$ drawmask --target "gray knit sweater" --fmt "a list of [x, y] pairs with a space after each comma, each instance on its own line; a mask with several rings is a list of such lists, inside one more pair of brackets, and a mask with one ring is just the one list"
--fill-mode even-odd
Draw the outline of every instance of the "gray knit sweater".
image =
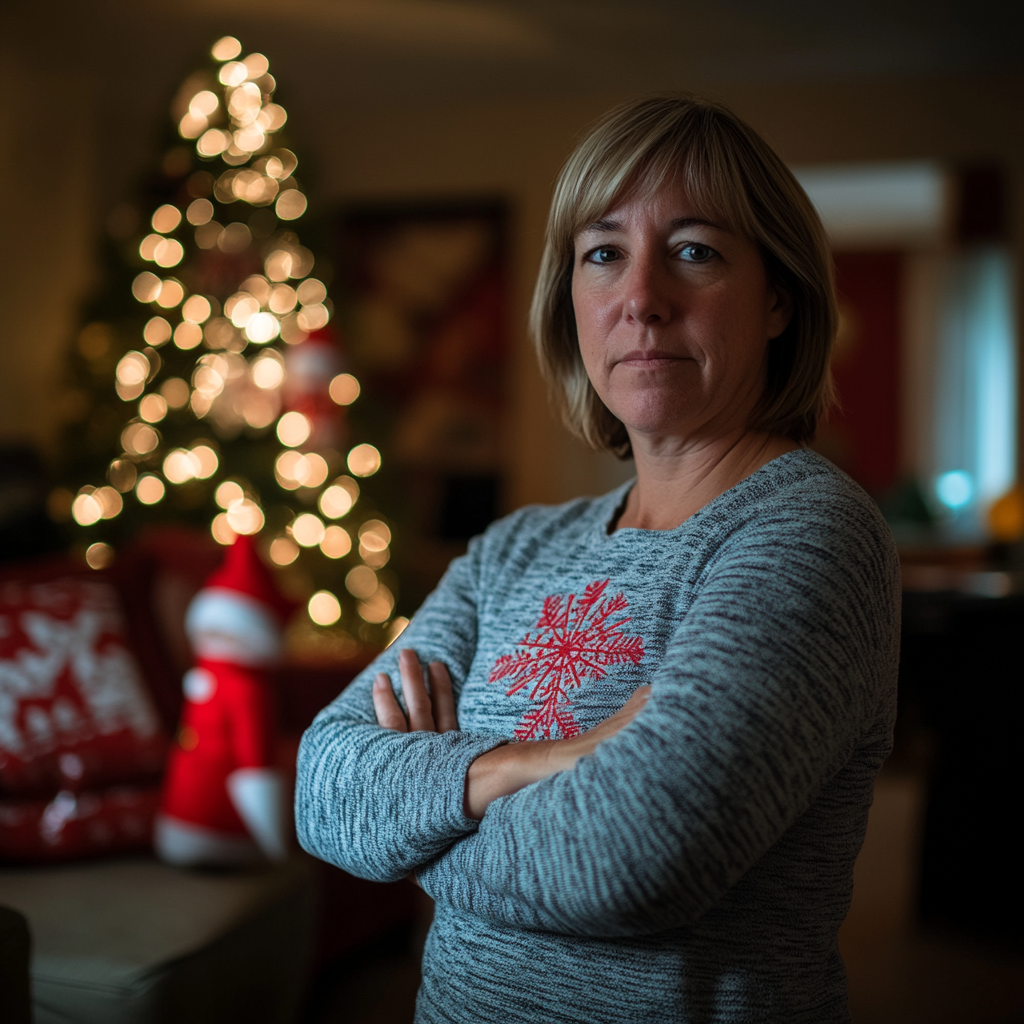
[[[609, 530], [629, 485], [600, 498], [522, 510], [491, 526], [449, 570], [399, 643], [450, 667], [462, 731], [402, 734], [377, 727], [371, 701], [372, 677], [384, 670], [398, 683], [396, 648], [391, 648], [315, 719], [300, 747], [296, 816], [305, 849], [366, 879], [397, 880], [415, 871], [437, 908], [425, 949], [418, 1022], [802, 1022], [828, 1024], [847, 1020], [845, 976], [836, 933], [849, 907], [854, 859], [862, 843], [875, 773], [891, 746], [899, 636], [899, 575], [893, 540], [875, 506], [855, 484], [815, 453], [802, 449], [775, 459], [672, 531]], [[494, 802], [479, 825], [463, 815], [464, 779], [471, 760], [502, 741], [559, 738], [590, 728], [620, 708], [637, 686], [650, 683], [652, 695], [637, 719], [573, 768]]]

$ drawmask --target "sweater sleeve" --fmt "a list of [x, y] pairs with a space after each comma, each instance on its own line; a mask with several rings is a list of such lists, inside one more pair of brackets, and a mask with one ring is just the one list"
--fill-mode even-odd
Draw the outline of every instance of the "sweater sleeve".
[[763, 524], [754, 538], [724, 546], [654, 672], [649, 703], [631, 724], [569, 770], [492, 803], [475, 834], [461, 840], [417, 875], [425, 890], [441, 902], [502, 924], [593, 936], [644, 934], [692, 923], [716, 903], [773, 846], [878, 723], [891, 713], [898, 656], [898, 572], [892, 540], [876, 520], [865, 518], [839, 540], [798, 523]]
[[[318, 715], [303, 737], [298, 754], [295, 811], [298, 839], [305, 850], [360, 877], [378, 881], [397, 881], [437, 855], [454, 841], [478, 827], [463, 813], [464, 779], [469, 765], [476, 757], [504, 741], [500, 736], [454, 731], [441, 734], [426, 732], [401, 733], [378, 726], [372, 703], [372, 683], [376, 673], [388, 672], [401, 703], [397, 644], [388, 649]], [[437, 660], [446, 664], [451, 675], [456, 702], [474, 657], [477, 631], [477, 588], [481, 541], [473, 541], [467, 555], [455, 561], [402, 635], [400, 646], [415, 649], [424, 664]]]

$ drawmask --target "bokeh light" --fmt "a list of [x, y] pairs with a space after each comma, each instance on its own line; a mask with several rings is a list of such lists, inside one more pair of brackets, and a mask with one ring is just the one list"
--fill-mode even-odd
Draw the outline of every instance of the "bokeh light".
[[265, 344], [275, 339], [280, 334], [280, 323], [273, 314], [266, 312], [258, 312], [248, 319], [244, 328], [246, 337], [255, 344]]
[[358, 533], [361, 547], [372, 552], [379, 552], [385, 550], [391, 542], [391, 532], [387, 525], [378, 519], [371, 519], [363, 523], [359, 528]]
[[302, 413], [296, 411], [292, 411], [284, 414], [277, 423], [277, 435], [281, 443], [289, 447], [297, 447], [305, 442], [310, 436], [312, 429], [312, 425], [309, 419]]
[[209, 90], [202, 90], [194, 95], [189, 104], [189, 112], [196, 116], [208, 117], [215, 113], [219, 106], [220, 101], [216, 93]]
[[154, 230], [162, 234], [167, 234], [177, 228], [183, 218], [181, 212], [175, 205], [165, 204], [158, 208], [154, 213], [151, 219], [151, 223]]
[[195, 348], [203, 341], [203, 330], [199, 325], [188, 321], [181, 321], [174, 330], [174, 343], [177, 348], [187, 351]]
[[291, 536], [301, 547], [313, 547], [319, 545], [324, 536], [325, 530], [323, 522], [315, 515], [311, 513], [303, 513], [296, 517], [290, 527]]
[[297, 315], [297, 324], [304, 332], [311, 333], [324, 327], [329, 321], [330, 315], [326, 306], [322, 302], [301, 307]]
[[962, 470], [953, 470], [938, 476], [935, 483], [935, 493], [941, 503], [948, 508], [955, 511], [966, 507], [971, 501], [974, 495], [974, 481], [970, 474]]
[[139, 404], [139, 415], [141, 419], [149, 423], [157, 423], [164, 419], [168, 410], [168, 404], [165, 398], [159, 394], [150, 394], [143, 397]]
[[373, 624], [379, 624], [385, 622], [392, 614], [394, 607], [394, 598], [390, 590], [382, 583], [369, 598], [358, 603], [357, 610], [359, 615], [367, 622]]
[[208, 299], [201, 295], [191, 295], [184, 303], [182, 307], [182, 315], [183, 319], [195, 324], [201, 324], [209, 318], [212, 311], [211, 305]]
[[286, 221], [292, 221], [302, 216], [307, 207], [307, 200], [304, 194], [297, 189], [287, 189], [279, 195], [275, 208], [275, 212], [280, 219]]
[[356, 598], [363, 599], [370, 597], [378, 588], [378, 578], [373, 569], [363, 565], [355, 567], [349, 571], [345, 578], [346, 589]]
[[308, 278], [299, 285], [297, 289], [297, 297], [299, 302], [303, 305], [308, 305], [322, 303], [328, 295], [325, 287], [322, 282], [314, 278]]
[[196, 244], [200, 249], [207, 250], [217, 247], [221, 236], [223, 232], [223, 227], [217, 221], [211, 221], [196, 228], [195, 235]]
[[234, 504], [244, 499], [245, 495], [242, 486], [236, 481], [229, 480], [221, 483], [217, 488], [215, 492], [215, 501], [221, 508], [225, 510]]
[[182, 409], [188, 404], [190, 389], [187, 382], [179, 378], [167, 378], [160, 387], [160, 393], [171, 409]]
[[155, 450], [159, 445], [159, 435], [153, 427], [144, 423], [132, 422], [121, 433], [121, 443], [124, 450], [130, 454], [139, 456], [146, 455]]
[[194, 444], [189, 454], [198, 462], [199, 469], [196, 475], [199, 479], [207, 479], [215, 474], [219, 466], [219, 457], [212, 447], [206, 444]]
[[232, 136], [228, 132], [212, 128], [206, 131], [199, 137], [196, 147], [199, 154], [204, 157], [214, 157], [223, 153], [228, 149], [232, 141]]
[[94, 494], [95, 489], [90, 486], [82, 488], [73, 500], [71, 511], [72, 517], [79, 526], [90, 526], [100, 521], [103, 511], [101, 504]]
[[170, 309], [175, 307], [182, 302], [185, 293], [182, 285], [177, 281], [173, 279], [166, 279], [161, 284], [160, 289], [156, 297], [157, 304], [164, 308]]
[[148, 377], [151, 369], [149, 360], [143, 353], [136, 351], [128, 351], [118, 363], [115, 372], [116, 380], [123, 385], [128, 386], [144, 384]]
[[232, 504], [227, 511], [220, 514], [227, 517], [227, 523], [235, 533], [243, 535], [252, 535], [258, 533], [263, 527], [265, 520], [262, 511], [256, 503], [250, 499], [245, 498], [240, 501]]
[[233, 544], [238, 535], [229, 523], [227, 513], [223, 512], [215, 517], [211, 523], [211, 533], [214, 539], [220, 544], [225, 545], [229, 545]]
[[222, 61], [232, 60], [241, 53], [242, 46], [238, 39], [232, 36], [224, 36], [215, 43], [211, 49], [211, 54], [215, 60]]
[[298, 545], [289, 537], [278, 537], [271, 543], [269, 551], [271, 561], [280, 566], [286, 566], [292, 564], [297, 558], [300, 552]]
[[347, 465], [349, 469], [356, 477], [367, 477], [373, 475], [381, 468], [381, 457], [379, 452], [374, 446], [365, 443], [356, 446], [349, 453], [347, 459]]
[[170, 340], [172, 333], [171, 324], [163, 317], [158, 316], [148, 319], [143, 331], [143, 338], [151, 346], [158, 347]]
[[336, 596], [328, 590], [320, 590], [313, 594], [309, 600], [307, 608], [309, 616], [314, 623], [323, 626], [329, 626], [338, 622], [341, 617], [341, 606]]
[[155, 260], [157, 247], [165, 240], [161, 234], [151, 233], [144, 237], [139, 246], [139, 255], [143, 259], [151, 262]]
[[275, 358], [276, 354], [269, 352], [254, 361], [251, 370], [252, 379], [256, 386], [265, 390], [271, 390], [280, 387], [284, 380], [285, 372], [283, 363], [279, 358]]
[[113, 519], [123, 510], [123, 500], [119, 491], [110, 486], [103, 486], [96, 489], [91, 496], [99, 505], [102, 519]]
[[165, 238], [155, 248], [153, 259], [160, 267], [167, 268], [178, 265], [184, 257], [184, 248], [178, 240]]
[[197, 198], [191, 202], [186, 211], [186, 218], [190, 224], [198, 227], [209, 223], [213, 217], [214, 211], [214, 206], [207, 198]]
[[341, 518], [352, 508], [359, 495], [358, 483], [348, 477], [340, 477], [331, 484], [321, 495], [319, 501], [320, 510], [326, 517], [334, 519]]
[[112, 461], [107, 471], [107, 478], [111, 485], [123, 494], [134, 488], [138, 475], [135, 465], [131, 460], [118, 458]]
[[240, 222], [232, 222], [226, 226], [220, 234], [216, 243], [218, 248], [227, 253], [241, 253], [249, 247], [252, 241], [252, 235], [247, 225]]
[[333, 378], [329, 387], [329, 393], [332, 400], [340, 406], [346, 406], [352, 404], [359, 396], [361, 388], [359, 382], [352, 374], [342, 373]]
[[276, 394], [263, 392], [254, 394], [250, 392], [242, 399], [241, 414], [246, 424], [253, 428], [261, 430], [271, 425], [277, 417], [280, 410], [280, 404]]
[[409, 625], [410, 620], [403, 616], [397, 616], [388, 627], [386, 647], [394, 643]]
[[250, 319], [260, 311], [260, 303], [256, 298], [247, 292], [242, 291], [234, 294], [225, 302], [224, 309], [225, 316], [229, 318], [236, 328], [244, 328]]
[[139, 478], [135, 488], [135, 493], [139, 502], [145, 505], [153, 505], [162, 500], [165, 494], [165, 486], [162, 480], [154, 474], [145, 474]]
[[184, 449], [174, 449], [165, 456], [162, 467], [164, 475], [171, 484], [181, 484], [194, 479], [198, 476], [199, 466], [198, 460], [193, 457], [191, 452]]
[[[276, 131], [283, 127], [287, 120], [287, 111], [281, 106], [274, 103], [267, 103], [263, 108], [258, 117], [258, 121], [265, 131], [270, 132]], [[280, 161], [277, 162], [280, 167]]]
[[286, 284], [277, 284], [272, 289], [267, 303], [271, 311], [279, 315], [287, 314], [293, 310], [297, 302], [297, 294], [294, 288]]
[[109, 544], [102, 542], [95, 542], [87, 547], [85, 554], [86, 563], [92, 568], [97, 570], [101, 570], [107, 567], [113, 562], [114, 556], [114, 550]]
[[250, 79], [257, 79], [266, 74], [269, 69], [269, 61], [263, 54], [255, 52], [245, 57], [243, 61]]
[[134, 280], [132, 286], [133, 295], [140, 303], [149, 303], [157, 300], [163, 283], [159, 277], [148, 270], [139, 274]]
[[341, 526], [333, 524], [326, 527], [323, 537], [320, 543], [320, 549], [326, 557], [337, 559], [348, 555], [352, 549], [352, 542], [349, 533]]
[[232, 87], [236, 87], [245, 82], [248, 76], [248, 71], [243, 63], [236, 61], [230, 61], [221, 67], [218, 74], [218, 78], [222, 85]]

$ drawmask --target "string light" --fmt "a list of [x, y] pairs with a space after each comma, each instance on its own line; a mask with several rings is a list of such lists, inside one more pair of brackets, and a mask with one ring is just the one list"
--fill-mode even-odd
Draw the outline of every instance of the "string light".
[[364, 443], [353, 448], [349, 453], [347, 459], [347, 466], [354, 475], [360, 477], [368, 477], [379, 471], [381, 464], [381, 457], [379, 452], [374, 446]]
[[152, 216], [151, 221], [152, 226], [155, 231], [165, 235], [176, 229], [180, 223], [182, 218], [181, 211], [173, 205], [165, 204], [157, 209]]
[[313, 622], [322, 626], [329, 626], [338, 622], [341, 616], [341, 606], [336, 596], [328, 590], [320, 590], [313, 594], [308, 603], [308, 613]]
[[[141, 330], [145, 349], [123, 352], [114, 369], [114, 386], [121, 400], [137, 402], [137, 415], [120, 430], [122, 454], [107, 465], [107, 484], [51, 494], [52, 515], [69, 517], [85, 529], [121, 514], [129, 493], [143, 506], [160, 504], [170, 484], [175, 505], [185, 508], [210, 499], [219, 509], [210, 521], [211, 534], [220, 545], [263, 531], [267, 520], [257, 492], [243, 479], [215, 479], [223, 467], [213, 442], [178, 437], [184, 411], [208, 423], [221, 439], [272, 427], [283, 448], [273, 460], [276, 484], [315, 511], [291, 511], [291, 524], [264, 548], [272, 564], [286, 568], [302, 557], [302, 577], [320, 556], [333, 561], [358, 556], [362, 564], [342, 566], [345, 587], [363, 624], [384, 625], [391, 643], [408, 620], [393, 619], [394, 595], [376, 573], [390, 558], [391, 530], [381, 519], [370, 518], [346, 528], [335, 522], [350, 514], [361, 496], [357, 479], [372, 476], [380, 470], [381, 454], [372, 444], [356, 444], [344, 459], [350, 474], [328, 480], [339, 453], [301, 450], [322, 436], [317, 405], [294, 407], [294, 395], [306, 386], [299, 368], [293, 381], [282, 353], [328, 325], [334, 312], [324, 281], [312, 275], [315, 256], [284, 226], [304, 216], [309, 200], [294, 177], [299, 159], [273, 138], [288, 121], [287, 110], [271, 100], [276, 86], [263, 53], [244, 54], [238, 38], [225, 35], [212, 46], [216, 81], [208, 74], [190, 77], [175, 103], [177, 132], [184, 141], [164, 157], [164, 172], [185, 179], [175, 201], [157, 206], [132, 244], [153, 269], [136, 273], [130, 289], [136, 301], [154, 311]], [[199, 249], [219, 268], [248, 263], [256, 268], [225, 301], [209, 273], [189, 264], [179, 278], [164, 275]], [[83, 328], [77, 346], [83, 358], [94, 364], [122, 350], [112, 326], [100, 323]], [[311, 621], [321, 626], [335, 625], [343, 614], [342, 603], [332, 590], [316, 590], [306, 605]], [[360, 395], [360, 382], [343, 372], [330, 380], [329, 397], [336, 406], [349, 407]], [[85, 548], [88, 565], [102, 569], [114, 557], [111, 545], [96, 540]], [[190, 169], [190, 148], [204, 165]], [[249, 345], [261, 347], [247, 360], [242, 354]], [[161, 379], [165, 363], [178, 374]], [[155, 424], [168, 431], [168, 446]]]
[[172, 329], [170, 324], [163, 316], [156, 316], [147, 321], [143, 331], [144, 340], [151, 346], [158, 347], [171, 339]]
[[297, 544], [288, 537], [278, 537], [272, 541], [269, 552], [272, 561], [279, 566], [286, 566], [291, 564], [297, 559], [300, 552]]
[[324, 538], [325, 530], [323, 522], [315, 515], [311, 513], [303, 513], [296, 517], [289, 529], [290, 535], [301, 547], [317, 547]]
[[153, 505], [159, 503], [165, 495], [165, 486], [160, 478], [154, 474], [145, 474], [139, 478], [135, 488], [136, 496], [139, 502], [145, 505]]
[[329, 395], [334, 402], [341, 406], [347, 406], [353, 403], [359, 396], [361, 388], [358, 380], [350, 374], [342, 373], [333, 378], [329, 387]]
[[88, 546], [85, 553], [85, 558], [88, 565], [92, 568], [98, 570], [104, 569], [112, 563], [114, 556], [114, 550], [109, 544], [102, 542], [96, 542]]
[[284, 413], [278, 422], [277, 429], [277, 435], [282, 444], [293, 448], [302, 445], [310, 436], [312, 429], [312, 425], [309, 419], [302, 413], [295, 411]]

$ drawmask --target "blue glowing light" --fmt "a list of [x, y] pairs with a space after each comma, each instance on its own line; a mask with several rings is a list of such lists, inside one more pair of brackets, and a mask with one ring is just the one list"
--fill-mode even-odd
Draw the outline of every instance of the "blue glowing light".
[[942, 474], [935, 480], [935, 492], [940, 502], [951, 510], [960, 510], [969, 504], [974, 494], [974, 483], [970, 474], [962, 470], [954, 470]]

